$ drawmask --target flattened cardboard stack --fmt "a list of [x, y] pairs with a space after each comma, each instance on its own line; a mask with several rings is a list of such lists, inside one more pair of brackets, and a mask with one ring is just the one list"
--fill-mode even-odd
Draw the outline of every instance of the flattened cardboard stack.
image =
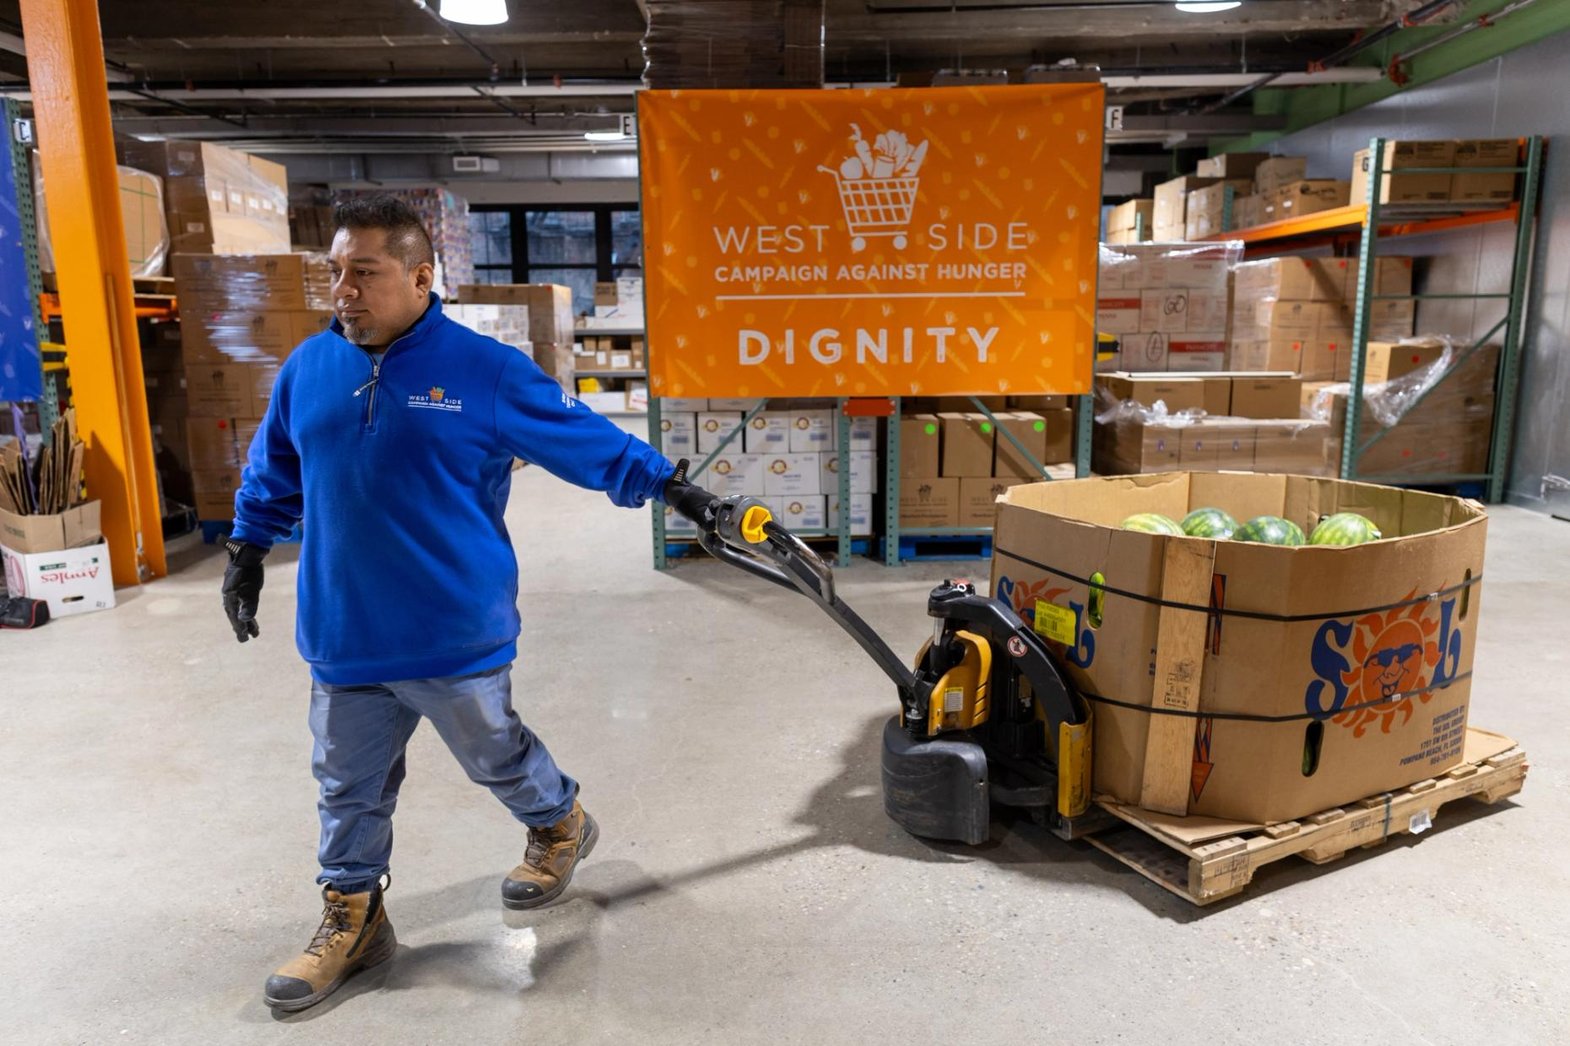
[[[1001, 495], [991, 588], [1042, 633], [1094, 710], [1094, 792], [1170, 814], [1211, 816], [1261, 824], [1291, 820], [1442, 775], [1461, 760], [1478, 623], [1486, 518], [1475, 502], [1366, 484], [1274, 475], [1175, 474], [1018, 485]], [[1355, 511], [1373, 520], [1386, 539], [1352, 547], [1289, 547], [1149, 534], [1119, 529], [1120, 521], [1137, 512], [1156, 512], [1178, 519], [1198, 507], [1220, 507], [1241, 520], [1272, 513], [1308, 530], [1332, 512]], [[1091, 606], [1101, 607], [1100, 621], [1086, 620]], [[1106, 586], [1093, 599], [1089, 585]]]
[[[265, 413], [281, 364], [302, 341], [326, 328], [331, 321], [331, 280], [325, 255], [280, 253], [249, 255], [175, 255], [172, 265], [181, 312], [180, 395], [185, 409], [183, 441], [169, 431], [178, 419], [171, 416], [176, 400], [173, 388], [161, 393], [155, 423], [162, 446], [183, 442], [195, 505], [200, 519], [224, 521], [233, 518], [233, 498], [251, 441]], [[148, 372], [149, 389], [174, 378]]]
[[1104, 370], [1141, 371], [1221, 371], [1226, 364], [1229, 270], [1241, 253], [1241, 245], [1231, 241], [1202, 245], [1102, 245], [1100, 252], [1096, 330], [1118, 336], [1121, 347], [1119, 360], [1098, 367]]
[[[1231, 321], [1231, 365], [1238, 370], [1288, 371], [1308, 380], [1346, 380], [1350, 374], [1350, 347], [1353, 319], [1348, 303], [1356, 300], [1359, 270], [1356, 259], [1281, 257], [1237, 264], [1233, 272], [1233, 309]], [[1371, 302], [1369, 338], [1392, 340], [1412, 335], [1416, 304], [1411, 300], [1378, 300]], [[1375, 296], [1399, 296], [1412, 294], [1412, 259], [1385, 256], [1376, 260]]]

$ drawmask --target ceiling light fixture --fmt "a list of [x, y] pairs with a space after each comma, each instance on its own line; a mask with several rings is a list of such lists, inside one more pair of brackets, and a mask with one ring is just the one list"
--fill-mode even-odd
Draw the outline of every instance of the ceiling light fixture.
[[621, 130], [606, 130], [604, 131], [589, 131], [584, 133], [584, 138], [591, 142], [618, 142], [626, 140], [626, 136]]
[[1241, 6], [1241, 0], [1181, 0], [1174, 5], [1179, 12], [1197, 14], [1218, 13], [1234, 9]]
[[440, 0], [439, 13], [442, 19], [451, 22], [472, 25], [497, 25], [507, 22], [509, 17], [505, 0]]

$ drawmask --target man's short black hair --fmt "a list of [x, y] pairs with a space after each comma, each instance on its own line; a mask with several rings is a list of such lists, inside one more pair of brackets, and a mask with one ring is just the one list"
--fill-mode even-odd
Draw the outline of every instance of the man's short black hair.
[[386, 246], [388, 253], [399, 259], [407, 272], [422, 263], [435, 265], [434, 251], [429, 235], [414, 210], [398, 197], [388, 194], [375, 194], [352, 198], [336, 206], [334, 213], [334, 228], [355, 230], [382, 229], [386, 234]]

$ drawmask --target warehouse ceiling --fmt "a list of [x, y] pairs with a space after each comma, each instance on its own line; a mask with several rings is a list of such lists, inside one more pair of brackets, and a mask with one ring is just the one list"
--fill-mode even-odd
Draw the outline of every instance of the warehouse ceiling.
[[[451, 26], [418, 0], [363, 0], [349, 5], [307, 0], [255, 0], [243, 4], [190, 0], [101, 0], [100, 13], [118, 129], [128, 133], [219, 138], [276, 151], [346, 148], [383, 151], [585, 149], [584, 130], [610, 129], [632, 106], [645, 66], [644, 42], [649, 9], [681, 26], [682, 0], [574, 0], [568, 3], [509, 0], [510, 22], [492, 27]], [[1126, 106], [1124, 140], [1168, 145], [1267, 127], [1230, 95], [1268, 73], [1290, 74], [1276, 85], [1379, 74], [1363, 67], [1307, 75], [1309, 65], [1419, 6], [1419, 0], [1248, 0], [1234, 11], [1187, 15], [1164, 0], [826, 0], [822, 33], [824, 74], [828, 83], [924, 83], [947, 70], [1002, 71], [1019, 81], [1031, 67], [1096, 66], [1109, 84], [1109, 101]], [[0, 0], [0, 90], [26, 91], [25, 39], [17, 0]], [[736, 0], [724, 32], [746, 35], [754, 18], [779, 4]], [[685, 61], [700, 68], [714, 49], [690, 29], [681, 41]], [[688, 7], [714, 9], [714, 0], [688, 0]]]

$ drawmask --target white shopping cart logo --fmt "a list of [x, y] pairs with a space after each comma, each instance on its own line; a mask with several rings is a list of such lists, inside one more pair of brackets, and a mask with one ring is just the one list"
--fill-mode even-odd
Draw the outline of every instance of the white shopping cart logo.
[[926, 156], [928, 143], [912, 144], [902, 132], [891, 130], [878, 134], [874, 142], [865, 141], [858, 125], [852, 123], [854, 153], [843, 161], [837, 171], [821, 165], [818, 169], [835, 177], [853, 251], [858, 253], [866, 249], [868, 237], [892, 237], [895, 249], [903, 249], [909, 243], [906, 233], [910, 224], [919, 186], [918, 174]]

